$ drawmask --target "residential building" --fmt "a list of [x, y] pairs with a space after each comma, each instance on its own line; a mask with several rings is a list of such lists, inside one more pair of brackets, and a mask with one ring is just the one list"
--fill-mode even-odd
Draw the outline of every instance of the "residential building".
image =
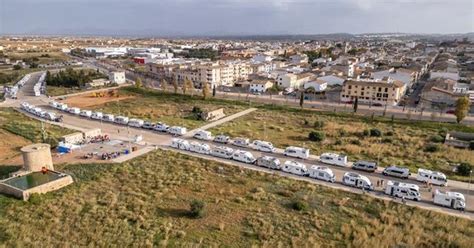
[[380, 104], [384, 105], [393, 106], [397, 105], [400, 101], [405, 93], [406, 89], [406, 85], [402, 82], [388, 78], [384, 80], [364, 79], [351, 79], [347, 80], [343, 83], [343, 87], [341, 93], [341, 101], [346, 102], [354, 101], [357, 97], [359, 103], [374, 104]]
[[290, 63], [295, 64], [307, 64], [308, 62], [308, 56], [305, 54], [298, 54], [290, 56]]
[[277, 83], [280, 88], [292, 88], [297, 89], [301, 88], [304, 84], [305, 83], [309, 81], [316, 76], [313, 75], [315, 74], [309, 73], [302, 73], [298, 74], [290, 73], [285, 73], [277, 76]]
[[259, 80], [252, 80], [250, 83], [249, 91], [252, 92], [264, 93], [265, 92], [269, 89], [273, 87], [274, 84], [275, 83], [270, 80], [266, 79], [263, 79]]
[[328, 85], [327, 82], [324, 81], [319, 79], [315, 79], [305, 83], [304, 86], [305, 91], [322, 92], [324, 92], [326, 89]]
[[122, 84], [126, 83], [126, 79], [125, 72], [121, 71], [122, 72], [117, 71], [115, 72], [111, 72], [109, 76], [109, 79], [111, 83]]
[[460, 84], [452, 79], [438, 78], [434, 80], [431, 80], [425, 84], [421, 93], [420, 98], [420, 103], [422, 106], [437, 107], [443, 108], [450, 107], [454, 107], [455, 103], [459, 97], [464, 96], [468, 94], [469, 88], [464, 87], [460, 86], [465, 84]]

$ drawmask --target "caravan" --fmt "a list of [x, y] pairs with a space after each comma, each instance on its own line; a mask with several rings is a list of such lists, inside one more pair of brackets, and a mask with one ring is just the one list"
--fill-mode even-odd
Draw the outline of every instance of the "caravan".
[[256, 160], [252, 153], [251, 153], [247, 151], [238, 150], [234, 152], [233, 156], [232, 156], [234, 160], [245, 163], [250, 164], [256, 163], [255, 162]]
[[91, 116], [91, 118], [97, 120], [101, 120], [103, 117], [103, 113], [101, 112], [93, 112]]
[[108, 122], [115, 122], [115, 118], [114, 115], [110, 114], [105, 114], [104, 116], [103, 114], [102, 120]]
[[198, 130], [194, 135], [193, 137], [200, 140], [204, 140], [209, 141], [213, 139], [212, 133], [209, 131], [202, 130]]
[[419, 190], [419, 186], [414, 184], [407, 183], [397, 182], [388, 181], [385, 190], [385, 194], [396, 197], [419, 201], [421, 200], [421, 196]]
[[307, 175], [308, 171], [305, 165], [301, 163], [294, 161], [286, 161], [283, 166], [282, 169], [282, 171], [297, 175], [303, 176]]
[[456, 192], [444, 192], [446, 193], [441, 192], [437, 189], [436, 189], [433, 200], [434, 204], [443, 206], [448, 207], [453, 209], [464, 210], [466, 206], [465, 199], [464, 195], [460, 193]]
[[246, 138], [237, 138], [233, 139], [232, 143], [234, 146], [243, 147], [245, 148], [249, 146], [250, 142], [250, 140]]
[[229, 141], [230, 140], [229, 136], [221, 135], [217, 135], [214, 139], [213, 141], [219, 143], [227, 144]]
[[341, 166], [346, 166], [347, 164], [347, 156], [333, 153], [323, 153], [320, 157], [320, 161], [327, 164]]
[[290, 146], [285, 149], [284, 154], [285, 156], [294, 157], [298, 158], [305, 159], [309, 158], [309, 149], [297, 147]]
[[186, 140], [176, 138], [172, 140], [172, 142], [171, 147], [176, 148], [182, 150], [188, 150], [190, 149], [190, 145], [188, 141]]
[[151, 130], [154, 129], [155, 125], [154, 123], [147, 121], [145, 121], [142, 126], [142, 128]]
[[80, 114], [80, 116], [90, 118], [92, 115], [92, 111], [88, 110], [82, 110]]
[[211, 149], [209, 145], [207, 144], [196, 142], [191, 142], [190, 145], [189, 150], [192, 152], [196, 152], [196, 153], [209, 155], [211, 151]]
[[58, 103], [57, 105], [57, 109], [58, 109], [62, 111], [67, 111], [68, 109], [68, 105], [63, 103]]
[[168, 132], [169, 128], [169, 126], [167, 124], [159, 122], [159, 123], [156, 124], [153, 129], [156, 131], [161, 132]]
[[213, 156], [222, 158], [231, 159], [233, 154], [233, 149], [228, 147], [222, 146], [216, 146], [218, 147], [214, 147], [211, 151], [210, 154]]
[[281, 168], [281, 164], [279, 159], [274, 157], [268, 156], [264, 156], [257, 159], [256, 164], [259, 166], [271, 169], [280, 170]]
[[139, 119], [130, 119], [128, 123], [128, 126], [135, 127], [139, 128], [143, 126], [144, 122], [143, 120]]
[[420, 168], [418, 169], [417, 178], [416, 176], [417, 181], [428, 183], [433, 185], [442, 186], [447, 186], [447, 178], [445, 174], [440, 172], [433, 171], [425, 169]]
[[252, 144], [254, 149], [260, 151], [265, 152], [269, 152], [271, 153], [276, 151], [274, 150], [276, 150], [272, 144], [272, 143], [264, 141], [258, 140], [254, 140]]
[[114, 122], [118, 124], [127, 125], [129, 121], [129, 118], [127, 117], [122, 116], [119, 116], [115, 117], [115, 118]]
[[333, 172], [330, 168], [323, 166], [314, 166], [313, 164], [309, 170], [309, 177], [334, 183], [335, 181], [335, 176]]
[[74, 107], [72, 107], [68, 109], [68, 112], [72, 114], [79, 115], [81, 112], [80, 108]]
[[169, 128], [168, 132], [173, 135], [177, 135], [181, 136], [185, 134], [186, 134], [187, 130], [185, 127], [175, 126]]
[[51, 106], [53, 108], [57, 109], [59, 104], [59, 103], [55, 101], [51, 101], [50, 103], [49, 101], [49, 106]]
[[365, 176], [352, 172], [346, 172], [343, 177], [342, 182], [345, 185], [363, 189], [366, 190], [373, 190], [373, 186], [370, 180]]

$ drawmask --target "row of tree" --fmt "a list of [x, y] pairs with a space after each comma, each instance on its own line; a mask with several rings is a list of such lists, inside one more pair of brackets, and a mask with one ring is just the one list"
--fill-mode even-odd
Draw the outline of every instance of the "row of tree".
[[[190, 92], [193, 94], [195, 89], [194, 85], [192, 81], [188, 79], [185, 79], [183, 84], [179, 87], [177, 80], [173, 80], [172, 85], [174, 89], [174, 92], [176, 95], [181, 87], [182, 94], [186, 94]], [[202, 95], [204, 99], [208, 99], [211, 93], [210, 85], [206, 83], [202, 85]], [[161, 82], [161, 87], [163, 91], [166, 91], [169, 84], [164, 78]], [[135, 82], [135, 87], [142, 88], [143, 84], [140, 78], [137, 78]], [[215, 96], [216, 92], [216, 88], [214, 86], [212, 89], [212, 96]]]
[[48, 70], [46, 76], [45, 82], [46, 80], [47, 85], [65, 87], [69, 88], [74, 87], [83, 87], [86, 83], [90, 82], [95, 79], [106, 78], [106, 76], [98, 71], [92, 70], [75, 70], [71, 68], [67, 68], [66, 70], [62, 70], [55, 74], [51, 74]]

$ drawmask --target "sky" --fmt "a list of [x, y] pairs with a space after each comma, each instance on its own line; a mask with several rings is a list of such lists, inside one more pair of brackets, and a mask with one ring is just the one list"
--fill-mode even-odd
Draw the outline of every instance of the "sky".
[[411, 33], [461, 33], [474, 32], [474, 0], [0, 0], [0, 34], [87, 35], [127, 35], [150, 36], [198, 36], [241, 35], [277, 35], [347, 33], [357, 34], [362, 33], [388, 33], [392, 32]]

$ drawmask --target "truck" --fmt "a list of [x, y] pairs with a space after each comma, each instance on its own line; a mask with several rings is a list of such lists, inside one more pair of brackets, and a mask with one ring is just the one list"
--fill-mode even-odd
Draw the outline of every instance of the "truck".
[[465, 198], [463, 194], [456, 192], [442, 192], [437, 189], [436, 189], [434, 193], [434, 197], [433, 200], [434, 204], [454, 209], [461, 210], [463, 211], [466, 207]]
[[442, 186], [447, 186], [447, 178], [445, 174], [440, 172], [419, 168], [417, 173], [416, 180], [421, 182], [428, 183], [433, 185]]
[[420, 201], [421, 197], [418, 185], [407, 183], [388, 181], [385, 190], [385, 194], [395, 197], [403, 198], [411, 200]]

